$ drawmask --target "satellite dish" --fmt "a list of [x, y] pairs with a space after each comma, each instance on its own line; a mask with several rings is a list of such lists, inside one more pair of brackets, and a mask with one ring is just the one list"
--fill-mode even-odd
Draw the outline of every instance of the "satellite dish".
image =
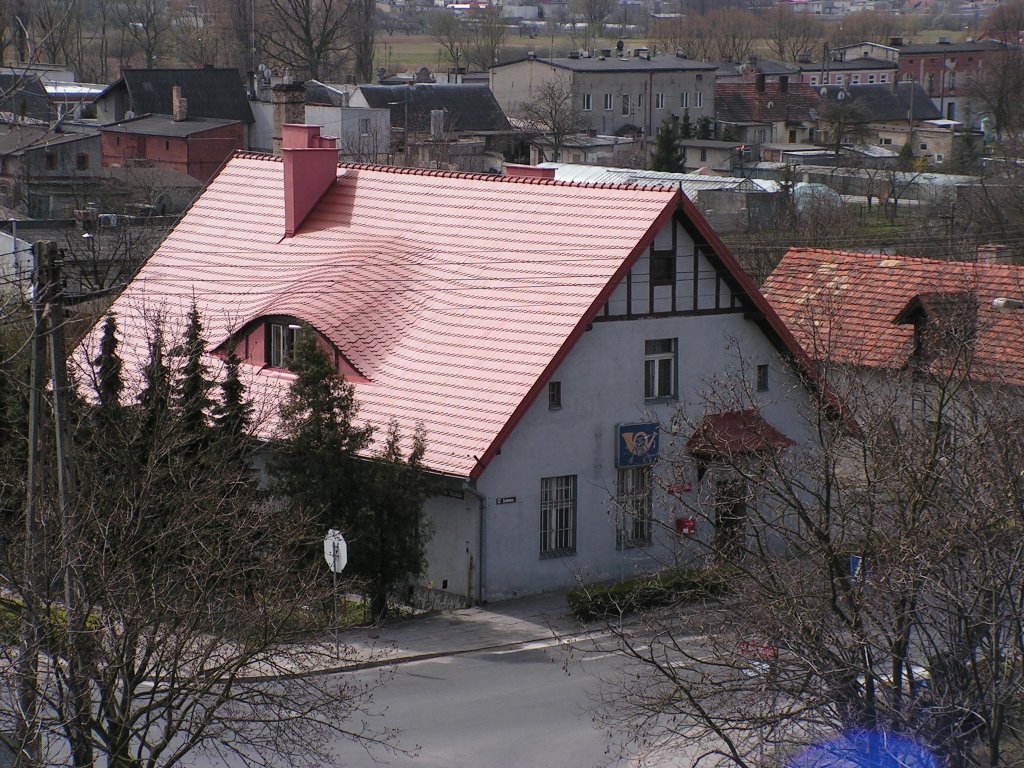
[[846, 95], [845, 91], [841, 90], [837, 95], [837, 100], [842, 101], [845, 99]]
[[774, 106], [774, 102], [770, 100], [771, 101], [768, 101], [766, 105], [767, 109], [771, 110]]
[[822, 86], [819, 92], [820, 96], [825, 97], [827, 97], [828, 93], [828, 89], [826, 86]]

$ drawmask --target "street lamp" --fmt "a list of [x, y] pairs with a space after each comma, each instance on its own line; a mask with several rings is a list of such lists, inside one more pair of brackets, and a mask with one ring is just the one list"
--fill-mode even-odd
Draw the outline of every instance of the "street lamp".
[[1001, 312], [1019, 311], [1024, 310], [1024, 300], [1001, 297], [996, 297], [991, 304], [993, 310]]

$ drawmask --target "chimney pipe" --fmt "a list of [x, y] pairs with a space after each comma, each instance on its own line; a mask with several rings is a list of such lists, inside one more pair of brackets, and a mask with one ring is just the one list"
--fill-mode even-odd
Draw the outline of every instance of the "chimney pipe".
[[180, 85], [174, 85], [172, 88], [172, 120], [175, 122], [181, 122], [187, 120], [187, 99], [182, 96], [182, 90]]
[[284, 124], [305, 124], [305, 89], [302, 83], [288, 83], [275, 84], [272, 88], [273, 141], [273, 154], [281, 156], [283, 129]]
[[283, 129], [281, 152], [283, 156], [284, 174], [285, 236], [292, 237], [313, 209], [334, 183], [337, 177], [338, 155], [335, 138], [320, 136], [320, 126], [299, 124], [284, 124]]
[[1002, 244], [982, 244], [977, 246], [977, 261], [981, 263], [1000, 264], [1008, 264], [1012, 263], [1012, 250], [1008, 245]]
[[543, 168], [522, 164], [505, 163], [505, 175], [509, 177], [537, 178], [542, 179], [555, 179], [556, 168]]

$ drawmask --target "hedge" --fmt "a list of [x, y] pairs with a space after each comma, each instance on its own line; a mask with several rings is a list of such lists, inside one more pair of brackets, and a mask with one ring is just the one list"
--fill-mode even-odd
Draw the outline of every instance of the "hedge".
[[693, 568], [638, 578], [615, 584], [577, 587], [568, 593], [569, 610], [579, 621], [613, 618], [647, 608], [656, 607], [721, 595], [728, 591], [729, 581], [727, 573], [719, 568]]

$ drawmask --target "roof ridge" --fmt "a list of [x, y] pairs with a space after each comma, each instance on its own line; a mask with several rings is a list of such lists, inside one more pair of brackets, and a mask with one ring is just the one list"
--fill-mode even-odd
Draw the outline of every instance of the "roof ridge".
[[[631, 190], [650, 192], [664, 192], [664, 188], [653, 187], [649, 185], [606, 182], [589, 182], [518, 176], [512, 176], [475, 172], [453, 171], [393, 166], [365, 163], [337, 163], [338, 169], [366, 170], [400, 175], [425, 176], [444, 178], [453, 178], [504, 183], [514, 183], [592, 189], [608, 189]], [[284, 162], [280, 156], [237, 149], [231, 158]]]
[[903, 261], [925, 264], [946, 265], [950, 264], [988, 269], [995, 268], [1003, 268], [1009, 271], [1024, 271], [1024, 265], [996, 263], [975, 260], [955, 259], [939, 259], [930, 257], [901, 254], [897, 253], [891, 254], [850, 251], [839, 249], [817, 248], [794, 248], [788, 249], [786, 256], [790, 253], [805, 254], [823, 254], [839, 256], [848, 256], [866, 259], [897, 259]]

